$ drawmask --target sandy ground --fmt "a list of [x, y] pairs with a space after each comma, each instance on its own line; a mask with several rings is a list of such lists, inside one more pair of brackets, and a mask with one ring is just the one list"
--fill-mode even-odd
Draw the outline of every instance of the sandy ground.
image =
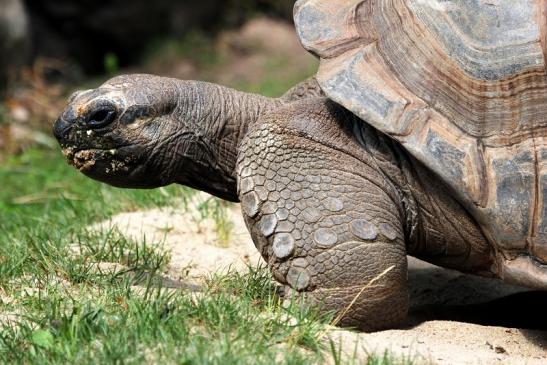
[[227, 210], [227, 218], [232, 224], [229, 242], [222, 242], [218, 237], [213, 219], [209, 218], [204, 219], [200, 216], [198, 206], [206, 203], [209, 198], [206, 194], [199, 193], [189, 202], [187, 212], [183, 209], [167, 208], [156, 209], [118, 214], [108, 221], [100, 223], [93, 228], [109, 229], [114, 226], [125, 236], [137, 240], [143, 239], [151, 245], [160, 246], [170, 252], [171, 260], [168, 265], [167, 274], [171, 279], [180, 280], [194, 284], [199, 284], [206, 275], [214, 272], [220, 272], [232, 269], [241, 271], [246, 269], [248, 265], [258, 265], [261, 259], [251, 240], [243, 220], [239, 205], [233, 204]]
[[[499, 281], [462, 274], [434, 266], [413, 258], [409, 258], [409, 282], [411, 290], [411, 306], [408, 320], [401, 328], [373, 333], [356, 333], [338, 329], [330, 335], [337, 341], [342, 340], [344, 351], [351, 355], [355, 350], [359, 357], [365, 358], [371, 352], [382, 353], [386, 350], [432, 364], [547, 364], [547, 292], [535, 292], [507, 285]], [[119, 214], [110, 221], [101, 223], [99, 227], [116, 226], [122, 234], [138, 239], [145, 237], [150, 244], [160, 244], [171, 252], [171, 261], [168, 267], [168, 275], [171, 280], [197, 286], [202, 278], [210, 273], [228, 269], [245, 270], [248, 264], [255, 265], [261, 261], [246, 229], [237, 204], [228, 209], [229, 218], [233, 223], [229, 245], [219, 242], [212, 219], [200, 219], [195, 207], [204, 201], [205, 195], [199, 195], [185, 214], [182, 209], [167, 208]]]

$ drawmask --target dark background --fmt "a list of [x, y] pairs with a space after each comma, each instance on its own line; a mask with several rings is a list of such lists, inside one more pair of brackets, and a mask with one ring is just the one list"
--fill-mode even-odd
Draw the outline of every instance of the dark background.
[[144, 50], [156, 39], [163, 37], [182, 37], [190, 31], [199, 30], [207, 34], [213, 35], [221, 30], [238, 27], [251, 17], [261, 14], [271, 17], [292, 21], [293, 0], [200, 0], [194, 1], [146, 0], [0, 0], [0, 93], [5, 94], [7, 89], [19, 79], [19, 71], [22, 67], [31, 65], [41, 57], [56, 59], [70, 65], [67, 77], [75, 77], [105, 72], [105, 61], [114, 57], [119, 66], [124, 67], [138, 62]]

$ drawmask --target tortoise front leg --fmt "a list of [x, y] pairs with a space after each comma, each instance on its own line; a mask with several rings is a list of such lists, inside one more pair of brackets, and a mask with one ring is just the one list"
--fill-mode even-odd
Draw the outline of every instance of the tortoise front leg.
[[297, 134], [287, 133], [272, 122], [266, 122], [251, 131], [241, 148], [238, 164], [238, 192], [246, 222], [256, 245], [267, 262], [276, 280], [298, 292], [306, 292], [306, 298], [320, 302], [322, 311], [335, 311], [340, 317], [340, 325], [357, 327], [364, 330], [375, 330], [395, 326], [405, 318], [408, 306], [407, 283], [407, 265], [401, 214], [398, 204], [397, 195], [380, 171], [347, 154]]

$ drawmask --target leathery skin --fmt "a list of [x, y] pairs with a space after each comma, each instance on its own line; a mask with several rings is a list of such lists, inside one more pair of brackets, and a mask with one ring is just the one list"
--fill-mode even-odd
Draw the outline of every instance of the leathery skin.
[[[472, 236], [471, 243], [447, 242], [441, 235], [455, 236], [448, 224], [437, 222], [438, 218], [421, 213], [424, 196], [432, 194], [415, 177], [421, 173], [411, 166], [412, 161], [397, 159], [398, 149], [371, 129], [355, 130], [355, 123], [363, 124], [344, 109], [324, 98], [313, 98], [291, 104], [261, 117], [242, 141], [236, 167], [239, 197], [245, 219], [254, 241], [277, 280], [291, 289], [286, 292], [304, 294], [307, 300], [320, 303], [322, 310], [344, 314], [339, 324], [367, 330], [374, 330], [396, 326], [405, 318], [408, 307], [406, 253], [418, 254], [434, 262], [437, 253], [456, 257], [460, 269], [488, 271], [491, 264], [488, 253], [489, 247], [475, 224], [462, 209], [454, 209], [452, 200], [441, 187], [432, 186], [439, 196], [428, 196], [428, 201], [452, 210], [450, 219], [459, 224], [460, 235]], [[455, 247], [465, 247], [455, 252], [448, 252]], [[432, 177], [422, 174], [426, 182]], [[362, 289], [374, 279], [374, 284]], [[440, 235], [432, 234], [433, 227]]]

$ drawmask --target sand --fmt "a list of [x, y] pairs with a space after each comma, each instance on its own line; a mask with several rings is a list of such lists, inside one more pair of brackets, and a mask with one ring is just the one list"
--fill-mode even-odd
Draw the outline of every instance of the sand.
[[[440, 268], [409, 257], [409, 280], [411, 304], [408, 320], [398, 329], [369, 333], [359, 333], [337, 329], [329, 334], [336, 340], [342, 340], [344, 351], [351, 355], [355, 350], [364, 360], [370, 352], [382, 353], [387, 350], [399, 355], [407, 356], [424, 363], [443, 364], [547, 364], [547, 292], [536, 292], [505, 284], [497, 280], [472, 276]], [[171, 260], [168, 266], [167, 275], [171, 280], [198, 285], [207, 275], [230, 268], [245, 271], [248, 265], [257, 265], [261, 260], [248, 234], [239, 210], [239, 206], [234, 204], [228, 208], [228, 219], [233, 223], [229, 243], [221, 241], [215, 229], [215, 223], [210, 219], [201, 219], [195, 207], [208, 198], [201, 193], [191, 203], [187, 212], [183, 209], [165, 208], [118, 214], [108, 221], [95, 225], [94, 229], [115, 226], [122, 234], [135, 239], [145, 238], [150, 245], [161, 245], [171, 253]]]

